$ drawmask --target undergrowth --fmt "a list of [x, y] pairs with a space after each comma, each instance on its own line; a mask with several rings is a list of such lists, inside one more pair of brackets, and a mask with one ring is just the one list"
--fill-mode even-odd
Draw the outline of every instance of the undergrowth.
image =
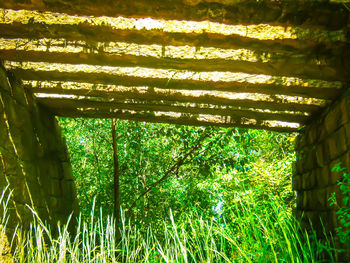
[[[237, 199], [236, 205], [232, 206], [226, 217], [203, 219], [200, 214], [193, 213], [175, 221], [170, 210], [168, 220], [164, 220], [162, 235], [156, 235], [150, 226], [146, 233], [139, 231], [136, 226], [131, 225], [123, 214], [122, 218], [121, 241], [117, 242], [113, 217], [103, 217], [102, 212], [97, 218], [92, 208], [90, 220], [84, 220], [80, 216], [77, 221], [70, 217], [70, 225], [76, 222], [74, 234], [68, 231], [67, 224], [56, 226], [57, 231], [50, 230], [33, 211], [33, 222], [29, 230], [25, 232], [19, 228], [16, 229], [12, 243], [14, 250], [13, 255], [15, 262], [120, 262], [332, 262], [332, 241], [321, 242], [314, 234], [306, 233], [279, 199], [275, 197], [270, 197], [270, 202], [258, 210], [254, 205], [254, 200]], [[1, 197], [3, 213], [6, 209], [6, 200], [4, 193]], [[6, 225], [6, 215], [2, 219], [2, 225]], [[54, 231], [58, 235], [53, 235]]]

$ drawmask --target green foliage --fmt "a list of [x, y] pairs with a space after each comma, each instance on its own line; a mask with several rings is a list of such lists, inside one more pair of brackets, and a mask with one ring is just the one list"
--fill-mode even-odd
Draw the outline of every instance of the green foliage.
[[[28, 232], [23, 232], [21, 228], [17, 228], [13, 239], [16, 245], [13, 253], [15, 262], [51, 262], [89, 262], [93, 263], [114, 262], [256, 262], [334, 262], [332, 255], [333, 247], [332, 241], [320, 242], [316, 235], [302, 231], [297, 221], [290, 216], [290, 212], [278, 198], [270, 196], [269, 206], [256, 210], [254, 196], [238, 198], [235, 207], [228, 208], [232, 211], [230, 216], [224, 219], [215, 218], [205, 219], [200, 214], [192, 213], [176, 220], [171, 212], [167, 220], [162, 220], [162, 237], [156, 234], [150, 225], [145, 233], [122, 216], [121, 239], [119, 243], [115, 240], [116, 235], [114, 221], [112, 217], [103, 217], [101, 211], [97, 218], [92, 208], [89, 222], [80, 216], [73, 236], [69, 231], [66, 224], [57, 226], [57, 235], [53, 235], [51, 230], [41, 221], [33, 210], [33, 224]], [[7, 204], [1, 203], [2, 208]]]
[[[117, 244], [114, 221], [111, 217], [113, 205], [113, 171], [111, 125], [110, 120], [61, 118], [60, 123], [67, 141], [73, 166], [73, 172], [77, 184], [82, 215], [78, 222], [76, 234], [72, 237], [65, 226], [58, 226], [59, 237], [53, 237], [50, 230], [37, 218], [28, 234], [17, 231], [18, 245], [15, 252], [16, 262], [326, 262], [332, 262], [332, 240], [322, 244], [316, 235], [304, 232], [291, 214], [294, 203], [294, 195], [291, 188], [292, 163], [295, 159], [293, 144], [295, 135], [255, 130], [193, 127], [162, 124], [151, 124], [129, 121], [117, 121], [118, 154], [120, 166], [122, 208], [125, 212], [143, 192], [168, 172], [170, 168], [190, 152], [179, 167], [170, 173], [169, 177], [157, 185], [137, 202], [131, 217], [127, 217], [122, 213], [121, 242]], [[200, 140], [200, 147], [195, 148]]]
[[[129, 121], [117, 121], [118, 152], [120, 168], [122, 209], [126, 210], [147, 187], [163, 176], [176, 161], [195, 146], [201, 136], [207, 134], [199, 149], [189, 156], [184, 164], [169, 177], [138, 201], [133, 211], [132, 221], [143, 231], [147, 231], [148, 225], [152, 223], [154, 231], [161, 233], [162, 223], [170, 208], [176, 220], [189, 213], [197, 212], [206, 218], [219, 215], [228, 216], [229, 207], [235, 204], [235, 196], [249, 193], [257, 197], [257, 207], [269, 202], [268, 194], [280, 195], [289, 209], [294, 205], [294, 198], [290, 185], [291, 171], [291, 164], [294, 160], [293, 135], [256, 130], [194, 127], [162, 124], [152, 124]], [[105, 214], [112, 214], [113, 202], [113, 169], [111, 131], [111, 120], [87, 119], [71, 119], [61, 118], [60, 122], [66, 137], [73, 166], [73, 172], [76, 179], [82, 215], [86, 217], [90, 215], [91, 202], [96, 196], [96, 207], [102, 208]]]
[[343, 179], [338, 181], [338, 185], [342, 194], [342, 200], [336, 200], [335, 193], [329, 198], [331, 205], [338, 207], [336, 214], [341, 225], [336, 229], [340, 242], [350, 247], [350, 173], [346, 172], [346, 168], [341, 167], [341, 163], [337, 163], [332, 169], [332, 171], [341, 172], [343, 173]]

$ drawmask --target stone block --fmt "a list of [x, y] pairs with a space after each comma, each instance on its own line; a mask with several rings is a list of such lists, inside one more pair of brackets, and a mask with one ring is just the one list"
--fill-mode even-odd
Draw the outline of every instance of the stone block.
[[312, 191], [312, 196], [310, 204], [310, 208], [314, 210], [326, 210], [328, 206], [327, 205], [328, 198], [327, 197], [327, 190], [326, 188], [322, 188], [314, 191]]
[[308, 145], [315, 145], [319, 140], [319, 134], [320, 126], [315, 122], [308, 127], [307, 137]]
[[48, 179], [49, 181], [48, 186], [49, 186], [48, 190], [48, 194], [52, 196], [58, 197], [62, 197], [63, 196], [63, 192], [62, 188], [63, 188], [62, 184], [62, 180], [50, 178]]
[[26, 161], [22, 162], [21, 163], [21, 169], [22, 173], [25, 177], [31, 179], [29, 180], [33, 181], [37, 182], [38, 174], [37, 165], [36, 167], [36, 162]]
[[70, 162], [69, 154], [68, 151], [68, 147], [67, 149], [65, 141], [63, 138], [57, 145], [57, 157], [60, 162]]
[[[41, 125], [47, 130], [49, 130], [54, 134], [56, 135], [55, 127], [56, 123], [55, 125], [56, 120], [54, 114], [52, 114], [50, 110], [45, 107], [41, 105], [38, 105], [36, 108], [36, 114], [38, 117], [37, 122]], [[56, 139], [58, 139], [57, 137]]]
[[40, 180], [43, 180], [44, 177], [54, 178], [57, 179], [61, 179], [63, 178], [63, 174], [60, 171], [59, 164], [56, 162], [50, 159], [43, 158], [38, 160], [37, 161]]
[[27, 188], [30, 194], [33, 201], [35, 207], [44, 207], [46, 202], [45, 196], [42, 187], [46, 187], [41, 185], [40, 185], [38, 181], [36, 180], [27, 180]]
[[60, 211], [60, 200], [62, 199], [61, 197], [51, 196], [47, 199], [49, 199], [49, 202], [48, 202], [50, 210], [54, 211], [55, 212]]
[[302, 189], [304, 190], [313, 189], [315, 187], [316, 183], [316, 175], [315, 170], [313, 170], [305, 174], [303, 174], [302, 179]]
[[327, 139], [324, 141], [320, 144], [319, 143], [319, 147], [320, 149], [318, 150], [322, 151], [323, 155], [322, 158], [323, 156], [323, 161], [324, 165], [329, 165], [331, 161], [331, 157], [329, 152], [329, 148], [328, 144]]
[[296, 160], [295, 165], [295, 174], [301, 175], [300, 174], [304, 173], [304, 169], [303, 167], [302, 160], [298, 159], [300, 160]]
[[299, 190], [303, 189], [302, 188], [302, 177], [298, 175], [293, 175], [292, 178], [292, 189], [296, 191]]
[[317, 167], [316, 154], [316, 146], [312, 146], [307, 153], [306, 157], [304, 161], [304, 165], [303, 166], [306, 171], [308, 171], [312, 170], [312, 169]]
[[10, 130], [11, 141], [16, 152], [16, 153], [21, 160], [31, 160], [36, 159], [37, 145], [35, 136], [32, 130], [28, 129], [28, 130], [21, 129], [16, 127], [11, 127]]
[[339, 121], [340, 124], [343, 125], [346, 123], [348, 123], [350, 120], [350, 97], [348, 94], [347, 97], [343, 97], [339, 102], [340, 109], [341, 115]]
[[339, 157], [340, 154], [341, 155], [346, 152], [347, 148], [347, 144], [345, 128], [343, 127], [342, 127], [336, 131], [333, 136], [335, 137], [336, 146], [338, 150], [337, 152]]
[[0, 160], [2, 160], [3, 164], [4, 173], [7, 175], [23, 175], [22, 171], [20, 167], [20, 166], [22, 162], [19, 160], [18, 159], [16, 155], [5, 151], [6, 152], [1, 152]]
[[21, 128], [26, 130], [28, 126], [31, 122], [31, 116], [26, 107], [18, 103], [10, 97], [6, 95], [4, 97], [3, 95], [5, 105], [4, 110], [4, 112], [8, 121], [10, 128], [13, 127]]
[[326, 140], [325, 144], [326, 142], [326, 150], [328, 154], [329, 160], [334, 160], [337, 154], [336, 142], [335, 141], [334, 137], [330, 137]]
[[75, 182], [71, 181], [62, 181], [61, 185], [62, 187], [62, 193], [64, 198], [68, 199], [72, 199], [73, 186], [71, 185]]
[[63, 170], [62, 171], [62, 176], [64, 176], [64, 179], [67, 180], [71, 180], [73, 181], [74, 179], [72, 169], [71, 163], [69, 162], [65, 162], [61, 163], [61, 165]]
[[301, 205], [302, 210], [307, 210], [309, 206], [309, 191], [303, 191], [302, 202], [303, 200], [302, 207]]
[[330, 171], [329, 166], [324, 166], [322, 167], [317, 169], [316, 172], [316, 183], [317, 187], [324, 187], [328, 186], [329, 182]]
[[62, 191], [63, 197], [67, 199], [72, 200], [72, 201], [76, 199], [77, 191], [76, 193], [75, 182], [73, 181], [63, 181], [62, 184]]
[[339, 127], [346, 123], [346, 114], [344, 113], [340, 103], [336, 103], [330, 106], [333, 107], [330, 109], [325, 118], [325, 124], [326, 130], [329, 135], [336, 131]]
[[321, 143], [325, 141], [327, 139], [328, 135], [327, 131], [323, 123], [322, 124], [321, 126], [320, 124], [318, 135], [319, 133], [319, 138], [318, 142]]
[[307, 138], [305, 131], [302, 133], [298, 134], [298, 136], [296, 138], [296, 150], [300, 150], [304, 149], [307, 145], [307, 141], [306, 136]]
[[64, 198], [65, 197], [56, 197], [50, 196], [49, 199], [49, 204], [50, 210], [54, 212], [56, 215], [56, 213], [67, 214], [67, 215], [71, 213], [73, 211], [72, 208], [72, 200]]
[[37, 181], [30, 180], [25, 177], [15, 176], [8, 176], [7, 178], [9, 182], [9, 187], [11, 190], [13, 194], [13, 200], [17, 202], [15, 203], [27, 204], [30, 206], [35, 206], [40, 207], [44, 206], [45, 203], [40, 186]]
[[7, 179], [9, 184], [9, 188], [12, 193], [13, 200], [15, 200], [17, 202], [24, 204], [31, 204], [31, 198], [28, 191], [26, 186], [26, 182], [25, 177], [21, 176], [8, 176]]
[[0, 153], [1, 151], [4, 155], [6, 153], [4, 152], [11, 154], [15, 154], [15, 151], [14, 146], [11, 140], [9, 131], [7, 128], [6, 122], [5, 121], [0, 114]]
[[304, 192], [300, 191], [297, 191], [296, 196], [296, 207], [298, 210], [302, 210], [304, 207]]
[[326, 163], [325, 153], [324, 148], [322, 144], [320, 144], [316, 146], [316, 160], [318, 167], [321, 167], [325, 165]]

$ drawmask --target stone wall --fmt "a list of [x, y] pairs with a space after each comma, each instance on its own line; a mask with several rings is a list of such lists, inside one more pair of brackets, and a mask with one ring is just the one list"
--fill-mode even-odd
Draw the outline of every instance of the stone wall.
[[[309, 227], [308, 221], [311, 220], [315, 229], [321, 235], [322, 231], [321, 218], [326, 230], [334, 233], [335, 228], [339, 226], [336, 214], [336, 207], [330, 205], [329, 198], [334, 191], [338, 201], [342, 200], [341, 191], [337, 185], [337, 181], [342, 179], [342, 174], [331, 170], [339, 162], [350, 171], [350, 93], [348, 92], [338, 100], [328, 107], [328, 109], [312, 121], [298, 136], [296, 145], [297, 157], [296, 165], [293, 180], [293, 189], [297, 191], [297, 200], [296, 215], [302, 218], [302, 222], [305, 227]], [[341, 246], [337, 240], [337, 247]]]
[[70, 161], [65, 143], [62, 138], [60, 129], [55, 118], [48, 110], [37, 104], [31, 92], [23, 88], [22, 84], [0, 67], [0, 191], [7, 185], [12, 193], [12, 198], [9, 205], [9, 214], [11, 218], [8, 223], [7, 229], [12, 229], [19, 223], [26, 229], [33, 218], [32, 212], [25, 205], [35, 208], [42, 220], [55, 224], [60, 220], [64, 222], [71, 213], [78, 213], [78, 206]]

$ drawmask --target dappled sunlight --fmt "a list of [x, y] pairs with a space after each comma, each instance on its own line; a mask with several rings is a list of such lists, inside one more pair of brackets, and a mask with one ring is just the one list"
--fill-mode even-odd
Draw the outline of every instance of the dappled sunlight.
[[341, 31], [336, 31], [331, 34], [324, 30], [295, 29], [291, 27], [272, 26], [267, 24], [253, 25], [229, 25], [206, 21], [201, 22], [169, 20], [146, 18], [137, 19], [133, 18], [117, 17], [90, 17], [74, 16], [63, 14], [48, 12], [42, 12], [23, 10], [16, 11], [7, 9], [1, 9], [0, 23], [7, 23], [5, 24], [17, 23], [28, 24], [41, 23], [49, 25], [59, 24], [74, 25], [84, 23], [96, 26], [107, 26], [113, 29], [132, 30], [159, 30], [172, 33], [213, 33], [227, 35], [234, 35], [263, 40], [286, 39], [297, 39], [300, 35], [302, 39], [311, 39], [315, 41], [329, 41], [330, 38], [333, 41], [345, 41], [345, 34]]
[[[149, 45], [144, 45], [132, 43], [120, 42], [99, 42], [91, 44], [84, 41], [68, 41], [64, 39], [41, 39], [35, 40], [22, 38], [8, 39], [0, 38], [0, 49], [5, 50], [15, 50], [32, 51], [51, 52], [74, 53], [84, 53], [88, 54], [95, 53], [95, 54], [102, 53], [121, 56], [123, 55], [146, 56], [157, 58], [201, 59], [219, 59], [254, 62], [261, 62], [265, 63], [285, 57], [285, 55], [281, 53], [259, 52], [260, 53], [247, 49], [226, 49], [210, 47], [173, 46]], [[316, 59], [312, 63], [319, 65], [326, 63]]]
[[[184, 114], [190, 114], [197, 124], [204, 123], [241, 125], [249, 127], [290, 128], [295, 131], [306, 122], [306, 118], [324, 107], [343, 90], [342, 80], [347, 79], [339, 65], [340, 57], [335, 59], [318, 52], [319, 45], [325, 45], [329, 49], [338, 44], [347, 42], [343, 30], [332, 30], [264, 24], [235, 25], [206, 21], [186, 21], [146, 18], [75, 16], [61, 13], [0, 9], [0, 24], [6, 33], [0, 39], [0, 56], [6, 69], [11, 70], [24, 81], [26, 87], [33, 90], [38, 99], [57, 114], [64, 116], [67, 112], [59, 110], [60, 99], [70, 113], [79, 116], [85, 109], [90, 111], [87, 115], [92, 116], [94, 110], [99, 117], [112, 117], [107, 113], [116, 110], [121, 118], [120, 107], [125, 111], [147, 112], [164, 122], [184, 118]], [[167, 107], [165, 111], [158, 111]]]
[[136, 67], [120, 67], [84, 65], [63, 64], [39, 62], [17, 62], [5, 61], [4, 64], [7, 68], [13, 69], [18, 68], [32, 70], [68, 72], [102, 73], [107, 73], [113, 75], [120, 75], [149, 78], [164, 78], [170, 80], [182, 80], [186, 79], [202, 81], [212, 81], [216, 82], [218, 81], [260, 84], [271, 84], [275, 83], [286, 86], [297, 85], [307, 87], [341, 87], [341, 82], [333, 82], [318, 80], [305, 80], [293, 77], [288, 77], [272, 76], [260, 74], [254, 74], [226, 72], [196, 72], [185, 70], [159, 69]]
[[43, 93], [47, 92], [51, 88], [52, 90], [58, 92], [54, 89], [59, 85], [61, 89], [70, 90], [77, 90], [86, 89], [86, 95], [89, 95], [89, 91], [94, 91], [117, 92], [121, 93], [136, 92], [140, 94], [174, 95], [194, 97], [209, 96], [207, 97], [214, 96], [218, 98], [226, 98], [232, 100], [242, 100], [279, 102], [280, 103], [288, 103], [292, 102], [294, 103], [309, 104], [322, 105], [326, 103], [325, 100], [279, 95], [269, 95], [254, 93], [238, 93], [214, 91], [192, 90], [178, 90], [154, 88], [151, 89], [147, 87], [130, 87], [110, 85], [95, 85], [87, 83], [67, 82], [52, 82], [24, 81], [24, 85], [29, 85], [34, 88], [37, 88], [36, 91], [43, 89]]

